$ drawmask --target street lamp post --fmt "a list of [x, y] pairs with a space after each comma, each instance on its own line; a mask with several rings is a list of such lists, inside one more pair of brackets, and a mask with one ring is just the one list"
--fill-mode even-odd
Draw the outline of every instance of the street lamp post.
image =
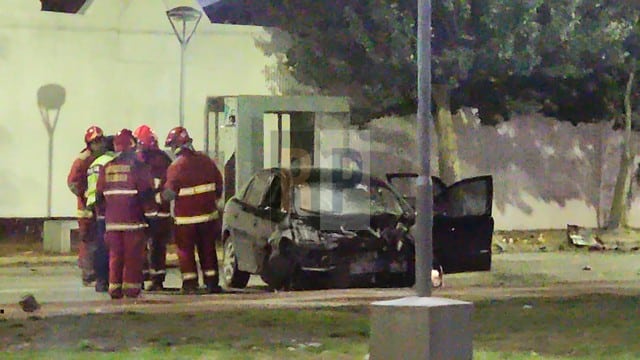
[[[39, 88], [37, 94], [37, 101], [41, 116], [41, 119], [47, 131], [49, 140], [48, 147], [48, 179], [47, 184], [48, 188], [47, 195], [47, 216], [49, 219], [52, 215], [53, 171], [53, 166], [54, 136], [59, 117], [60, 111], [65, 102], [66, 96], [66, 91], [60, 84], [48, 84]], [[50, 112], [54, 114], [52, 119]]]
[[418, 95], [417, 130], [416, 135], [419, 163], [419, 175], [417, 183], [417, 197], [416, 201], [417, 207], [416, 232], [416, 291], [418, 296], [425, 297], [431, 296], [431, 274], [433, 258], [432, 247], [433, 205], [433, 200], [430, 170], [430, 155], [431, 151], [430, 124], [432, 119], [431, 110], [431, 0], [418, 0], [418, 40], [417, 49]]
[[[184, 99], [185, 93], [184, 89], [185, 85], [184, 77], [185, 69], [185, 54], [187, 46], [191, 38], [194, 34], [202, 16], [202, 12], [190, 6], [180, 6], [171, 9], [166, 12], [166, 14], [169, 20], [181, 46], [180, 73], [180, 91], [179, 114], [180, 126], [184, 126]], [[189, 30], [188, 24], [194, 23], [193, 28]]]

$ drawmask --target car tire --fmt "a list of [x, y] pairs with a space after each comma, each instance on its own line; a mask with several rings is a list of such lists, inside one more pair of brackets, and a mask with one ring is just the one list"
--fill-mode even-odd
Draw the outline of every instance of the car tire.
[[274, 252], [270, 252], [265, 258], [265, 264], [262, 272], [260, 275], [262, 280], [273, 290], [287, 290], [291, 289], [292, 285], [293, 276], [295, 273], [296, 268], [294, 263], [287, 256]]
[[398, 287], [402, 288], [409, 287], [413, 287], [415, 284], [415, 247], [411, 244], [404, 248], [404, 257], [407, 261], [407, 269], [405, 273], [390, 274], [390, 283], [392, 287]]
[[228, 288], [246, 288], [250, 278], [250, 273], [238, 269], [237, 258], [235, 251], [234, 243], [231, 237], [228, 237], [224, 243], [223, 262], [223, 267], [222, 276], [224, 285]]

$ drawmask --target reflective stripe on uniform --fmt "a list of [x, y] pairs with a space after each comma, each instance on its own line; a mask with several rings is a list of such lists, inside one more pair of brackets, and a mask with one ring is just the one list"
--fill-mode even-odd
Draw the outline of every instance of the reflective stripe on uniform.
[[97, 218], [99, 220], [105, 220], [105, 216], [103, 215], [98, 215]]
[[77, 217], [80, 218], [92, 218], [93, 216], [93, 212], [89, 210], [85, 209], [78, 209], [77, 212]]
[[108, 289], [110, 291], [120, 289], [122, 288], [122, 284], [118, 283], [110, 283]]
[[168, 218], [172, 215], [170, 213], [162, 212], [147, 212], [143, 215], [145, 215], [145, 217], [153, 217], [164, 218]]
[[208, 270], [204, 271], [204, 276], [211, 277], [212, 277], [217, 275], [217, 271], [215, 270]]
[[208, 214], [194, 216], [182, 217], [175, 217], [175, 224], [180, 225], [193, 224], [202, 223], [218, 219], [220, 214], [216, 210], [215, 212]]
[[154, 269], [150, 270], [150, 273], [152, 276], [157, 275], [162, 275], [166, 274], [166, 270], [152, 270]]
[[139, 283], [130, 283], [124, 282], [122, 286], [123, 289], [137, 289], [141, 288], [141, 284]]
[[103, 193], [105, 196], [116, 195], [134, 195], [138, 193], [138, 191], [134, 189], [116, 189], [112, 190], [108, 190], [103, 192]]
[[106, 230], [109, 231], [116, 231], [133, 230], [137, 230], [142, 229], [148, 227], [148, 224], [136, 223], [137, 224], [117, 223], [107, 223], [106, 226]]
[[209, 183], [207, 184], [200, 185], [192, 187], [184, 188], [183, 188], [179, 190], [178, 196], [188, 196], [195, 195], [208, 192], [212, 192], [216, 190], [216, 184], [214, 183]]
[[185, 280], [190, 280], [197, 279], [198, 277], [197, 273], [183, 273], [182, 275], [182, 279]]

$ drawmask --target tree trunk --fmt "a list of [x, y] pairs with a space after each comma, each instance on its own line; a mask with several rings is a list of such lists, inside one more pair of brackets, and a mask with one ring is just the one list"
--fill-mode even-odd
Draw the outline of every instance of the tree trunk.
[[435, 122], [435, 128], [438, 141], [438, 157], [439, 177], [447, 184], [451, 184], [458, 180], [460, 172], [460, 162], [458, 156], [457, 137], [450, 108], [449, 97], [449, 89], [448, 85], [434, 84], [432, 87], [432, 94], [437, 110], [437, 114]]
[[631, 97], [635, 71], [633, 69], [629, 75], [629, 79], [626, 87], [624, 103], [625, 103], [625, 133], [623, 139], [621, 159], [619, 171], [615, 187], [608, 224], [607, 228], [611, 230], [615, 229], [619, 229], [628, 225], [627, 219], [628, 211], [628, 192], [630, 191], [631, 179], [630, 171], [633, 158], [631, 154], [631, 122], [632, 116]]

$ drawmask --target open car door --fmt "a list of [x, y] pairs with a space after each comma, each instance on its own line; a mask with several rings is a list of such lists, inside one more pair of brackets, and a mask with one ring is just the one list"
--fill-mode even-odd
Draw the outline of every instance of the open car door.
[[487, 271], [491, 270], [491, 247], [494, 225], [492, 214], [493, 185], [491, 176], [481, 176], [461, 180], [450, 186], [434, 198], [433, 247], [434, 255], [445, 274], [466, 272]]
[[[416, 182], [418, 174], [414, 173], [410, 173], [390, 173], [386, 175], [387, 182], [393, 186], [414, 209], [416, 208], [416, 199], [417, 195], [416, 190], [417, 187]], [[438, 197], [441, 193], [445, 191], [447, 187], [445, 183], [438, 177], [432, 176], [433, 191], [434, 197]]]

